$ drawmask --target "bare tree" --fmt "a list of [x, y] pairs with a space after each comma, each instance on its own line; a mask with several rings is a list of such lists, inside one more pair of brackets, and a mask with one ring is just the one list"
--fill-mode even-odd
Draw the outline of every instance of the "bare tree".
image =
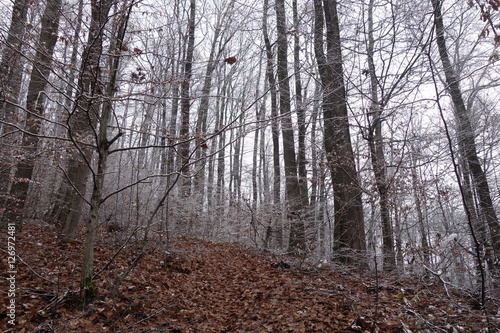
[[445, 76], [446, 88], [451, 98], [457, 123], [458, 148], [461, 154], [466, 161], [472, 177], [475, 190], [478, 197], [480, 211], [488, 227], [492, 243], [492, 251], [486, 249], [488, 257], [488, 262], [497, 285], [500, 280], [500, 226], [489, 189], [488, 180], [484, 171], [477, 153], [477, 148], [475, 140], [475, 135], [463, 97], [460, 85], [460, 77], [456, 72], [451, 62], [446, 41], [442, 10], [442, 0], [432, 0], [432, 4], [434, 11], [434, 21], [436, 36], [436, 41], [443, 70]]
[[96, 232], [98, 225], [100, 207], [103, 202], [103, 190], [110, 149], [112, 145], [122, 134], [121, 130], [111, 138], [108, 138], [109, 128], [112, 120], [113, 110], [113, 97], [116, 90], [118, 73], [120, 67], [121, 53], [123, 49], [125, 35], [127, 28], [130, 16], [134, 3], [123, 2], [118, 17], [119, 22], [116, 34], [111, 42], [110, 51], [116, 55], [110, 59], [111, 63], [109, 79], [103, 91], [105, 98], [101, 112], [99, 116], [99, 126], [96, 139], [97, 153], [97, 170], [93, 175], [93, 180], [92, 193], [90, 201], [90, 216], [87, 223], [87, 230], [83, 262], [80, 277], [80, 286], [83, 292], [84, 302], [92, 301], [94, 296], [93, 280], [94, 252]]

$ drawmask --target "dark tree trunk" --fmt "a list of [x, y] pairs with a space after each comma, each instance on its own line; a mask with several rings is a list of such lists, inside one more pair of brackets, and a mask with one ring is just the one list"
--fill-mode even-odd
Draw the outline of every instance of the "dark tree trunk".
[[276, 83], [273, 66], [273, 56], [272, 47], [268, 33], [268, 25], [267, 21], [268, 15], [268, 0], [264, 0], [263, 31], [264, 39], [266, 50], [267, 65], [266, 66], [266, 73], [269, 84], [271, 99], [272, 135], [273, 149], [273, 168], [274, 172], [273, 187], [273, 201], [275, 205], [279, 205], [281, 202], [281, 176], [279, 144], [279, 130], [278, 115], [277, 96]]
[[297, 162], [299, 179], [300, 193], [303, 202], [307, 205], [309, 200], [308, 195], [308, 191], [306, 162], [306, 149], [305, 144], [306, 134], [305, 111], [305, 107], [303, 102], [301, 73], [300, 56], [300, 46], [299, 33], [300, 29], [298, 16], [297, 1], [292, 1], [294, 33], [294, 69], [295, 91], [295, 98], [297, 118], [298, 128], [298, 147]]
[[283, 232], [281, 222], [282, 218], [280, 213], [281, 203], [281, 168], [280, 163], [279, 132], [278, 106], [277, 101], [277, 88], [274, 70], [274, 59], [272, 46], [268, 32], [268, 12], [269, 2], [268, 0], [264, 0], [263, 11], [264, 9], [263, 20], [263, 34], [266, 51], [266, 57], [267, 61], [266, 70], [266, 74], [269, 84], [271, 104], [271, 116], [272, 120], [271, 125], [273, 152], [273, 202], [276, 211], [275, 218], [276, 223], [272, 224], [268, 227], [268, 236], [276, 235], [275, 243], [280, 247], [283, 245]]
[[91, 3], [91, 20], [87, 46], [83, 52], [81, 69], [78, 84], [77, 100], [67, 119], [68, 134], [75, 147], [69, 154], [65, 176], [63, 183], [49, 215], [56, 218], [53, 222], [62, 226], [62, 234], [68, 238], [73, 238], [76, 234], [77, 228], [81, 218], [82, 208], [85, 196], [88, 177], [91, 170], [91, 161], [93, 150], [87, 146], [95, 132], [100, 111], [99, 98], [103, 93], [100, 81], [100, 59], [102, 55], [102, 49], [104, 29], [112, 3], [111, 0], [98, 1], [94, 0]]
[[10, 194], [6, 206], [8, 210], [4, 217], [7, 222], [11, 222], [20, 223], [21, 218], [25, 215], [25, 204], [29, 188], [30, 181], [32, 180], [36, 157], [38, 149], [38, 136], [41, 125], [41, 119], [37, 116], [42, 116], [44, 112], [43, 107], [43, 98], [49, 75], [51, 71], [53, 53], [58, 36], [59, 20], [61, 13], [62, 0], [48, 0], [41, 21], [42, 25], [38, 42], [36, 45], [37, 50], [29, 84], [26, 103], [28, 113], [25, 120], [25, 131], [22, 142], [21, 149], [22, 158], [17, 165], [15, 176], [16, 181], [11, 185]]
[[[217, 63], [219, 59], [216, 59], [216, 46], [218, 42], [221, 31], [220, 25], [215, 30], [205, 74], [200, 103], [198, 110], [198, 116], [196, 126], [196, 133], [199, 145], [206, 145], [205, 141], [205, 137], [207, 130], [207, 120], [209, 107], [210, 93], [212, 86], [212, 77]], [[194, 179], [194, 186], [199, 193], [201, 207], [203, 206], [205, 191], [205, 167], [206, 159], [202, 157], [202, 149], [197, 149], [196, 154], [197, 168], [197, 172]]]
[[191, 102], [190, 93], [191, 80], [192, 76], [193, 59], [195, 36], [195, 24], [196, 4], [195, 0], [190, 0], [190, 10], [188, 30], [188, 42], [186, 54], [184, 61], [184, 68], [180, 94], [180, 108], [181, 122], [180, 135], [182, 142], [179, 147], [180, 162], [181, 172], [184, 177], [181, 183], [181, 194], [184, 198], [191, 194], [191, 181], [189, 180], [190, 146], [190, 106]]
[[[12, 165], [14, 164], [13, 153], [14, 148], [19, 145], [20, 135], [18, 129], [7, 124], [20, 125], [16, 115], [16, 105], [19, 101], [19, 97], [22, 80], [23, 64], [21, 57], [28, 10], [30, 1], [26, 0], [15, 0], [13, 6], [11, 21], [5, 44], [3, 48], [0, 66], [0, 149], [2, 156], [0, 162], [0, 195], [5, 197], [0, 197], [1, 206], [5, 207], [5, 201], [9, 192], [10, 188], [12, 172]], [[0, 215], [2, 211], [0, 208]]]
[[303, 199], [301, 195], [297, 170], [297, 165], [294, 134], [292, 125], [291, 110], [291, 102], [288, 72], [287, 35], [285, 9], [284, 0], [276, 0], [275, 5], [276, 11], [277, 33], [277, 63], [278, 67], [277, 72], [279, 92], [279, 106], [281, 118], [285, 172], [285, 183], [286, 197], [289, 211], [287, 215], [290, 221], [289, 252], [298, 253], [305, 250], [305, 236], [304, 223], [301, 215], [307, 203]]
[[[343, 68], [341, 50], [339, 24], [337, 10], [337, 2], [333, 0], [315, 0], [315, 40], [314, 44], [316, 57], [323, 88], [324, 143], [331, 174], [334, 196], [335, 223], [334, 228], [334, 255], [340, 262], [355, 263], [365, 267], [366, 263], [365, 253], [366, 249], [362, 199], [362, 192], [358, 184], [358, 178], [350, 136], [346, 98], [346, 94], [343, 77]], [[326, 38], [327, 52], [325, 56], [323, 46], [323, 32], [326, 24]]]

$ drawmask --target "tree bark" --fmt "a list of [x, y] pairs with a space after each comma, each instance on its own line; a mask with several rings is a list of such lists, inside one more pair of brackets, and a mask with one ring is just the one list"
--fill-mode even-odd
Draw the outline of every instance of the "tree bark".
[[[367, 263], [365, 253], [366, 249], [362, 197], [362, 192], [358, 184], [358, 178], [350, 136], [343, 71], [339, 24], [337, 10], [337, 2], [333, 0], [314, 0], [315, 14], [315, 38], [314, 45], [317, 63], [323, 88], [324, 145], [330, 169], [334, 194], [334, 210], [335, 214], [333, 255], [341, 262], [354, 263], [364, 267]], [[323, 45], [323, 32], [326, 24], [326, 36], [327, 52], [325, 56]]]
[[36, 157], [38, 149], [38, 135], [40, 131], [41, 123], [41, 117], [44, 113], [43, 104], [43, 98], [45, 90], [51, 70], [53, 53], [58, 37], [59, 20], [61, 13], [62, 0], [48, 0], [41, 21], [42, 24], [39, 39], [36, 45], [37, 49], [29, 84], [26, 102], [27, 111], [25, 122], [25, 131], [21, 145], [21, 153], [23, 157], [17, 165], [14, 179], [16, 180], [11, 186], [6, 206], [8, 210], [4, 217], [7, 222], [21, 223], [22, 217], [25, 217], [25, 204], [31, 180], [32, 180]]
[[[259, 188], [262, 192], [262, 186], [259, 186], [258, 181], [258, 157], [261, 152], [259, 149], [259, 143], [260, 133], [262, 129], [259, 127], [257, 127], [254, 132], [252, 163], [251, 181], [252, 185], [252, 203], [251, 207], [254, 213], [257, 209], [257, 204], [259, 200]], [[260, 105], [256, 103], [255, 108], [255, 119], [260, 122], [262, 118], [261, 115], [265, 110], [264, 103], [260, 104]], [[255, 97], [260, 95], [260, 83], [257, 81], [255, 93]], [[262, 67], [262, 61], [259, 61], [258, 77], [261, 77]], [[254, 239], [255, 242], [255, 236]]]
[[276, 0], [275, 4], [277, 28], [277, 63], [278, 67], [277, 72], [279, 92], [279, 107], [281, 119], [285, 173], [285, 186], [288, 209], [287, 217], [290, 221], [290, 234], [288, 248], [289, 252], [297, 254], [305, 250], [305, 236], [304, 223], [301, 215], [307, 204], [301, 195], [299, 180], [297, 172], [297, 165], [294, 134], [292, 125], [291, 110], [291, 103], [288, 70], [288, 56], [286, 20], [284, 0]]
[[83, 52], [81, 68], [78, 84], [77, 100], [67, 119], [68, 134], [75, 147], [69, 154], [67, 163], [68, 167], [65, 174], [65, 180], [61, 186], [60, 193], [53, 204], [52, 212], [48, 215], [57, 218], [53, 222], [62, 226], [62, 232], [63, 237], [70, 239], [76, 236], [77, 227], [80, 222], [83, 204], [86, 191], [87, 182], [91, 169], [92, 149], [88, 147], [89, 140], [92, 136], [97, 125], [97, 120], [100, 110], [100, 105], [97, 101], [102, 94], [100, 79], [100, 59], [102, 55], [102, 49], [104, 29], [113, 0], [91, 0], [91, 21], [87, 45]]
[[272, 47], [268, 32], [268, 0], [264, 0], [264, 7], [263, 24], [262, 28], [266, 50], [266, 73], [270, 88], [271, 108], [271, 115], [272, 119], [271, 126], [273, 149], [273, 201], [275, 205], [279, 205], [281, 202], [281, 171], [280, 162], [279, 139], [278, 107], [277, 104], [277, 95], [276, 82], [274, 74], [273, 63], [274, 65]]
[[181, 170], [183, 177], [181, 184], [181, 195], [184, 197], [188, 197], [191, 193], [191, 183], [189, 179], [190, 141], [190, 106], [191, 102], [190, 91], [192, 73], [195, 36], [196, 1], [192, 0], [190, 2], [190, 11], [188, 27], [188, 34], [187, 49], [184, 64], [183, 76], [181, 85], [180, 100], [181, 125], [180, 136], [183, 141], [179, 146], [179, 150]]
[[[19, 121], [16, 116], [16, 105], [18, 102], [22, 83], [23, 63], [21, 60], [22, 49], [26, 25], [27, 15], [30, 1], [26, 0], [15, 0], [13, 5], [11, 21], [7, 35], [6, 42], [3, 48], [0, 66], [0, 136], [1, 140], [0, 151], [3, 157], [0, 161], [0, 195], [4, 196], [0, 202], [4, 203], [10, 190], [11, 179], [14, 161], [13, 156], [13, 149], [19, 144], [20, 136], [18, 130], [8, 124], [18, 125]], [[3, 221], [1, 225], [7, 225]]]
[[294, 56], [294, 64], [295, 96], [296, 109], [298, 129], [298, 148], [297, 161], [299, 181], [300, 193], [303, 202], [308, 206], [309, 204], [308, 191], [306, 162], [306, 148], [305, 144], [306, 134], [306, 129], [305, 108], [302, 93], [303, 88], [302, 87], [300, 57], [300, 44], [299, 33], [300, 29], [298, 15], [297, 0], [292, 1], [294, 33], [294, 46], [293, 50]]
[[269, 2], [268, 0], [264, 0], [263, 9], [263, 23], [262, 27], [263, 35], [266, 51], [266, 74], [269, 85], [270, 92], [271, 114], [271, 129], [273, 152], [273, 203], [275, 207], [276, 214], [274, 228], [270, 225], [268, 229], [268, 236], [276, 235], [275, 243], [281, 248], [283, 241], [283, 232], [281, 222], [282, 218], [280, 213], [281, 209], [281, 164], [280, 160], [279, 125], [277, 95], [277, 85], [274, 70], [274, 61], [273, 50], [268, 31], [268, 12]]

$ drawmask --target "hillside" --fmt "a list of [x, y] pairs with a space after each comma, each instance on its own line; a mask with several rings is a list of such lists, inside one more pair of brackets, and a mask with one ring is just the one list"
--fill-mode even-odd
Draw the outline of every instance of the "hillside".
[[[489, 323], [493, 331], [500, 329], [500, 316], [492, 314], [486, 319], [484, 312], [475, 309], [473, 300], [462, 290], [447, 286], [449, 295], [438, 279], [403, 276], [395, 274], [367, 272], [336, 266], [319, 267], [284, 256], [278, 257], [233, 243], [214, 243], [194, 239], [178, 238], [171, 242], [167, 253], [159, 248], [150, 249], [122, 285], [118, 296], [112, 300], [108, 295], [116, 278], [132, 261], [139, 249], [135, 246], [127, 247], [96, 279], [98, 297], [95, 302], [82, 308], [78, 300], [79, 266], [81, 262], [82, 242], [78, 240], [70, 244], [58, 242], [55, 230], [45, 225], [27, 225], [17, 235], [16, 249], [18, 257], [16, 283], [18, 288], [16, 317], [17, 327], [7, 326], [6, 307], [2, 306], [0, 331], [7, 332], [369, 332], [483, 332]], [[96, 250], [97, 271], [106, 264], [118, 247], [118, 233], [103, 234]], [[2, 255], [2, 275], [5, 280], [6, 258]], [[6, 244], [5, 231], [2, 235], [2, 244]]]

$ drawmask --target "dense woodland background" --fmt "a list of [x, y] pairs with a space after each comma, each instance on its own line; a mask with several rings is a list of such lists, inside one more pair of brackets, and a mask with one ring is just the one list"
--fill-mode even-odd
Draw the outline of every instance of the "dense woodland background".
[[499, 27], [499, 1], [322, 0], [298, 1], [175, 0], [171, 1], [111, 0], [2, 1], [0, 85], [0, 180], [2, 225], [14, 224], [22, 239], [22, 224], [42, 220], [56, 226], [61, 239], [68, 241], [84, 234], [85, 242], [80, 285], [87, 300], [93, 299], [94, 245], [114, 231], [123, 235], [117, 250], [132, 239], [141, 244], [137, 256], [114, 286], [113, 293], [139, 261], [151, 242], [167, 248], [171, 238], [181, 235], [216, 241], [233, 241], [318, 262], [335, 262], [364, 268], [434, 276], [453, 284], [476, 291], [482, 305], [500, 289], [500, 227], [497, 214], [500, 196]]

